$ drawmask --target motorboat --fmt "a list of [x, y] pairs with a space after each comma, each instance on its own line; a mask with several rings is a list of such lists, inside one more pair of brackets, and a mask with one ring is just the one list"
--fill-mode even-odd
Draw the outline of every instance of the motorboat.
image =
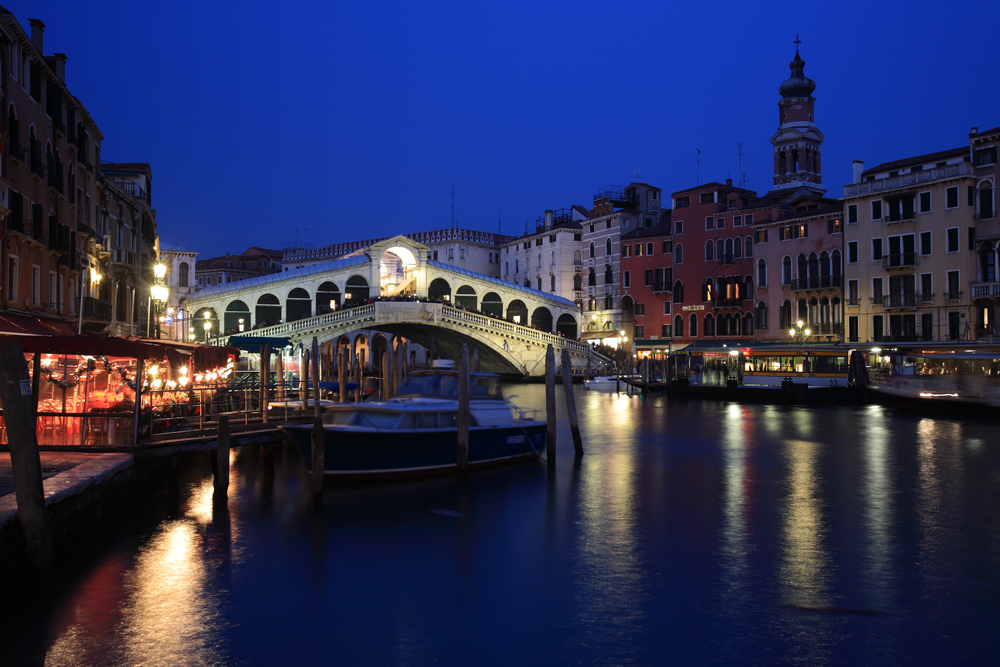
[[[361, 481], [449, 472], [457, 469], [458, 371], [436, 361], [437, 367], [410, 373], [393, 398], [383, 402], [347, 403], [327, 406], [321, 416], [324, 435], [324, 475], [329, 478]], [[533, 419], [502, 395], [499, 374], [470, 373], [470, 417], [468, 463], [470, 469], [539, 457], [544, 444], [545, 422]], [[299, 449], [311, 470], [311, 425], [286, 423], [280, 427], [288, 441]]]
[[604, 376], [598, 376], [584, 381], [584, 388], [587, 390], [602, 391], [615, 391], [620, 385], [630, 381], [641, 381], [641, 376], [636, 374], [616, 376], [614, 375]]
[[874, 354], [873, 359], [878, 368], [868, 388], [877, 401], [898, 406], [936, 412], [967, 413], [985, 417], [993, 415], [993, 409], [1000, 407], [1000, 351], [980, 350], [943, 350], [893, 350]]

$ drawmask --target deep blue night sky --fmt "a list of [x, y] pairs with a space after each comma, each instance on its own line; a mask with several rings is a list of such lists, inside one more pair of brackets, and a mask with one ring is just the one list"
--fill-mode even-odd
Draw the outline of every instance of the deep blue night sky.
[[67, 86], [87, 107], [106, 137], [101, 156], [110, 161], [151, 161], [162, 248], [185, 246], [207, 257], [256, 245], [279, 248], [304, 228], [315, 245], [450, 226], [452, 183], [459, 226], [496, 232], [501, 207], [503, 233], [518, 234], [545, 209], [590, 204], [597, 189], [638, 179], [674, 191], [696, 185], [696, 148], [702, 149], [700, 181], [739, 179], [737, 144], [741, 142], [748, 188], [769, 190], [772, 162], [769, 138], [777, 126], [777, 86], [788, 76], [797, 33], [808, 76], [816, 81], [817, 123], [824, 133], [824, 183], [833, 197], [850, 181], [851, 159], [864, 159], [867, 165], [966, 144], [970, 125], [984, 129], [1000, 124], [995, 28], [1000, 18], [1000, 3], [781, 3], [764, 12], [757, 3], [493, 3], [66, 2], [3, 2], [29, 32], [28, 17], [45, 21], [45, 53], [67, 53]]

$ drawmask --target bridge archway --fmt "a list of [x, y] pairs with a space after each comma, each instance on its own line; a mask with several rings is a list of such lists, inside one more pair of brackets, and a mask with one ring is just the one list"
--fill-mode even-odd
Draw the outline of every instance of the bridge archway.
[[553, 319], [550, 309], [543, 307], [538, 307], [532, 312], [531, 321], [531, 326], [536, 329], [548, 333], [552, 332]]
[[481, 307], [481, 312], [488, 315], [499, 318], [503, 318], [503, 303], [501, 297], [495, 292], [490, 292], [483, 296]]
[[357, 334], [353, 341], [353, 352], [358, 356], [360, 364], [363, 369], [367, 368], [367, 365], [370, 358], [370, 348], [367, 336], [363, 334]]
[[[195, 311], [193, 319], [190, 324], [195, 330], [193, 335], [199, 340], [208, 340], [210, 336], [215, 336], [218, 332], [217, 328], [219, 323], [217, 311], [213, 308], [209, 307], [204, 307]], [[206, 322], [211, 324], [211, 327], [207, 330], [203, 327]]]
[[441, 278], [434, 278], [428, 287], [428, 297], [430, 300], [449, 301], [451, 296], [451, 288], [448, 282]]
[[294, 321], [311, 316], [311, 310], [312, 300], [307, 291], [302, 288], [294, 288], [289, 293], [286, 299], [286, 321]]
[[506, 319], [512, 322], [525, 325], [528, 325], [528, 309], [524, 302], [519, 299], [516, 299], [508, 303], [507, 310], [507, 315]]
[[578, 338], [577, 329], [577, 321], [571, 314], [564, 314], [558, 317], [556, 324], [556, 333], [560, 334], [567, 338], [576, 340]]
[[356, 305], [362, 304], [369, 299], [370, 289], [368, 280], [359, 275], [353, 275], [348, 278], [345, 287], [345, 306]]
[[388, 342], [387, 337], [383, 334], [377, 334], [372, 338], [371, 345], [371, 364], [376, 376], [381, 377], [382, 361], [388, 347]]
[[414, 293], [415, 270], [417, 266], [417, 260], [412, 251], [408, 248], [401, 246], [394, 246], [384, 250], [379, 258], [380, 292], [381, 296], [391, 296], [402, 294]]
[[223, 333], [239, 333], [241, 320], [242, 322], [244, 331], [250, 328], [251, 324], [250, 317], [250, 309], [248, 305], [241, 300], [235, 300], [228, 303], [224, 316]]
[[254, 324], [257, 328], [277, 324], [282, 320], [282, 310], [280, 301], [275, 295], [268, 293], [260, 296], [257, 301]]
[[477, 310], [477, 298], [475, 290], [471, 287], [467, 285], [463, 285], [458, 288], [454, 299], [456, 306], [473, 310]]
[[341, 305], [341, 294], [339, 289], [336, 284], [330, 281], [326, 281], [319, 286], [316, 293], [316, 315], [327, 313], [339, 309]]

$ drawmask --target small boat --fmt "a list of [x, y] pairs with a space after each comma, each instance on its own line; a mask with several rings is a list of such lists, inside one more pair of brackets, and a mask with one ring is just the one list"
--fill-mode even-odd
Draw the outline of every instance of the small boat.
[[929, 412], [960, 414], [996, 418], [996, 408], [1000, 407], [1000, 351], [973, 349], [946, 349], [877, 351], [874, 358], [879, 367], [873, 374], [869, 390], [876, 401], [900, 407]]
[[[393, 398], [383, 402], [337, 404], [326, 408], [322, 416], [324, 431], [324, 473], [327, 478], [362, 481], [450, 472], [456, 470], [457, 446], [458, 372], [445, 364], [435, 361], [436, 368], [410, 373]], [[501, 392], [499, 375], [487, 373], [470, 373], [470, 418], [468, 464], [470, 469], [539, 457], [543, 446], [546, 423], [525, 416], [525, 412], [504, 398]], [[288, 441], [300, 449], [307, 466], [311, 468], [311, 426], [287, 423], [280, 427]]]
[[597, 376], [591, 379], [584, 381], [584, 386], [586, 390], [603, 391], [614, 391], [621, 385], [623, 385], [629, 381], [641, 381], [641, 376], [636, 374], [617, 376], [613, 375], [605, 376]]

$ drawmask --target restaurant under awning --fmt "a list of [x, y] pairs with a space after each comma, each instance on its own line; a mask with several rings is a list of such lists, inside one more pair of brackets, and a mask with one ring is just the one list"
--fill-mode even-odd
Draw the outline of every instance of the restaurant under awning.
[[193, 359], [195, 371], [207, 371], [217, 368], [225, 367], [231, 357], [238, 358], [240, 353], [238, 348], [231, 346], [209, 346], [165, 339], [141, 338], [129, 338], [142, 343], [157, 346], [162, 350], [161, 357], [165, 356], [172, 366], [186, 365], [188, 359]]
[[43, 353], [54, 354], [126, 357], [140, 359], [161, 358], [165, 355], [162, 347], [128, 339], [116, 338], [97, 338], [89, 336], [27, 335], [12, 335], [0, 333], [0, 344], [9, 340], [18, 342], [25, 353]]
[[253, 353], [260, 353], [261, 349], [264, 345], [269, 345], [272, 352], [273, 353], [292, 344], [287, 338], [281, 337], [263, 337], [241, 336], [231, 336], [229, 339], [229, 344], [234, 347]]

